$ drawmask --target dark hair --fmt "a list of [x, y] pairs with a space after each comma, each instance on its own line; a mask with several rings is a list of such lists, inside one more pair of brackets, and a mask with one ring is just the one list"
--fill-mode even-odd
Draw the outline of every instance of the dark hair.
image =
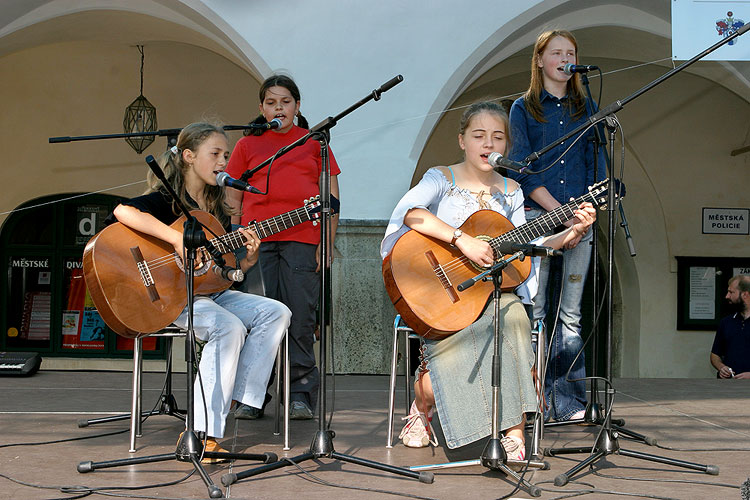
[[729, 279], [729, 284], [736, 283], [738, 289], [740, 293], [745, 292], [750, 292], [750, 276], [746, 275], [736, 275]]
[[[539, 62], [543, 53], [552, 39], [559, 36], [564, 38], [572, 43], [576, 51], [576, 65], [578, 61], [578, 46], [575, 36], [568, 30], [551, 30], [543, 33], [539, 36], [535, 44], [531, 62], [531, 74], [530, 85], [523, 97], [528, 111], [537, 122], [546, 122], [543, 113], [540, 100], [541, 93], [543, 89], [543, 69], [539, 67]], [[569, 101], [568, 106], [573, 117], [577, 118], [585, 114], [585, 100], [580, 74], [576, 73], [567, 81], [567, 90]]]
[[[205, 140], [216, 133], [226, 137], [226, 134], [221, 125], [202, 122], [197, 122], [184, 127], [178, 136], [176, 145], [177, 151], [169, 149], [159, 157], [158, 162], [164, 171], [164, 175], [183, 203], [187, 206], [191, 205], [188, 201], [189, 196], [185, 184], [185, 174], [189, 166], [184, 160], [182, 152], [187, 149], [195, 152]], [[206, 184], [204, 188], [205, 200], [208, 211], [216, 217], [224, 225], [229, 222], [230, 215], [235, 215], [226, 202], [225, 195], [225, 190], [221, 187]], [[161, 182], [150, 170], [147, 175], [147, 188], [146, 193], [160, 191], [167, 193]], [[177, 215], [182, 215], [175, 202], [173, 202], [173, 212]]]
[[[259, 91], [259, 102], [263, 102], [266, 96], [268, 89], [275, 86], [279, 86], [287, 89], [298, 104], [301, 100], [301, 95], [298, 87], [291, 77], [284, 75], [277, 74], [269, 77], [261, 84]], [[298, 126], [302, 128], [309, 129], [309, 124], [299, 111], [297, 115]], [[243, 132], [244, 136], [251, 135], [262, 135], [266, 129], [250, 129]], [[252, 125], [268, 123], [262, 113], [249, 123]]]
[[510, 150], [511, 144], [511, 138], [508, 114], [502, 106], [492, 101], [484, 100], [472, 104], [465, 109], [462, 115], [459, 125], [459, 134], [464, 135], [468, 126], [473, 118], [481, 113], [486, 112], [496, 115], [505, 125], [505, 129], [506, 152]]

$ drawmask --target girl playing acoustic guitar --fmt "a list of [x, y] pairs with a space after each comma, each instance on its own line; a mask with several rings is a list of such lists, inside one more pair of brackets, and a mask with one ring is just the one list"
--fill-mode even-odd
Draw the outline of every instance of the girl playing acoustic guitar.
[[[450, 166], [440, 166], [429, 169], [418, 184], [405, 194], [394, 210], [381, 245], [381, 254], [385, 259], [401, 235], [410, 229], [454, 246], [478, 266], [489, 267], [495, 258], [490, 244], [457, 230], [470, 215], [481, 209], [489, 209], [500, 213], [517, 226], [525, 222], [523, 193], [517, 183], [500, 175], [489, 165], [487, 157], [493, 151], [504, 155], [510, 143], [507, 113], [494, 102], [477, 102], [466, 109], [460, 121], [458, 143], [464, 154], [464, 161]], [[416, 397], [400, 437], [407, 447], [422, 447], [436, 443], [430, 423], [434, 409], [438, 412], [448, 447], [455, 448], [466, 445], [491, 434], [491, 363], [493, 348], [493, 308], [489, 307], [472, 325], [442, 340], [422, 340], [422, 360], [415, 384]], [[523, 304], [530, 304], [536, 292], [537, 274], [536, 262], [529, 276], [513, 293], [504, 293], [501, 298], [501, 386], [499, 406], [500, 429], [505, 433], [502, 442], [509, 460], [522, 460], [525, 454], [524, 435], [525, 413], [536, 411], [536, 395], [531, 372], [534, 357], [530, 340], [530, 322]], [[591, 203], [584, 203], [575, 212], [575, 224], [563, 232], [535, 242], [557, 249], [584, 234], [595, 219], [595, 211]]]
[[[290, 322], [291, 313], [287, 307], [274, 300], [234, 290], [226, 290], [209, 296], [197, 296], [194, 302], [194, 325], [196, 337], [205, 342], [199, 366], [200, 377], [195, 381], [194, 412], [195, 430], [207, 433], [206, 451], [224, 451], [215, 439], [224, 435], [225, 421], [233, 400], [252, 406], [262, 406], [278, 346]], [[209, 212], [229, 229], [231, 213], [225, 201], [224, 189], [216, 185], [216, 174], [226, 169], [229, 150], [227, 138], [222, 128], [208, 123], [194, 123], [184, 128], [179, 135], [176, 146], [164, 154], [160, 161], [166, 177], [186, 206]], [[124, 225], [172, 244], [178, 256], [183, 256], [183, 233], [170, 226], [181, 214], [157, 179], [149, 171], [149, 188], [146, 194], [124, 202], [115, 208], [114, 215]], [[239, 229], [246, 240], [247, 255], [238, 262], [242, 270], [247, 271], [256, 261], [260, 240], [254, 232]], [[187, 307], [173, 323], [180, 327], [187, 328]], [[207, 260], [205, 255], [198, 255], [198, 261]], [[203, 459], [209, 463], [221, 459]], [[207, 407], [204, 413], [204, 400]]]

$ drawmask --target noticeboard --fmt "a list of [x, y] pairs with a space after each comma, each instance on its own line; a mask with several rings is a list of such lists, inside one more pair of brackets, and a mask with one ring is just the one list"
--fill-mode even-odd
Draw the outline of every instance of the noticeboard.
[[678, 264], [678, 272], [677, 289], [678, 293], [677, 310], [677, 330], [715, 330], [721, 318], [729, 314], [730, 310], [725, 298], [728, 282], [731, 277], [738, 274], [750, 274], [750, 258], [708, 257], [676, 257]]

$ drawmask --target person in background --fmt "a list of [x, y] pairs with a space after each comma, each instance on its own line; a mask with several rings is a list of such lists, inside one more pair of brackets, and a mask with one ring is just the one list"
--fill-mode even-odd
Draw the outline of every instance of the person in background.
[[[293, 314], [289, 330], [290, 344], [290, 367], [291, 401], [289, 411], [291, 419], [312, 419], [317, 402], [320, 375], [315, 360], [314, 347], [320, 284], [320, 228], [307, 222], [264, 239], [261, 244], [259, 261], [267, 295], [288, 305]], [[322, 166], [319, 142], [311, 140], [275, 160], [268, 166], [253, 174], [247, 181], [266, 192], [265, 196], [235, 191], [229, 194], [230, 203], [242, 215], [233, 217], [233, 222], [245, 225], [254, 220], [264, 220], [301, 207], [305, 200], [320, 193], [319, 182]], [[259, 115], [252, 123], [262, 125], [276, 119], [281, 120], [281, 126], [273, 130], [256, 129], [238, 141], [230, 158], [227, 173], [238, 179], [247, 170], [270, 158], [282, 148], [294, 142], [308, 133], [308, 124], [300, 112], [301, 98], [299, 88], [291, 78], [285, 75], [273, 75], [264, 81], [259, 90]], [[263, 406], [253, 407], [245, 405], [235, 411], [235, 418], [255, 419], [263, 416]], [[331, 179], [331, 195], [339, 197], [337, 176], [340, 171], [332, 152], [329, 156]], [[337, 219], [334, 215], [331, 219], [331, 243], [329, 254], [332, 258]]]
[[[581, 336], [581, 303], [592, 252], [591, 245], [592, 231], [587, 232], [565, 243], [563, 258], [543, 259], [540, 270], [539, 290], [534, 300], [532, 319], [534, 323], [545, 319], [551, 302], [553, 311], [560, 304], [556, 331], [548, 333], [550, 354], [545, 381], [545, 397], [550, 406], [548, 416], [558, 421], [576, 420], [584, 418], [586, 405], [585, 360], [582, 354], [574, 361], [583, 344]], [[578, 64], [578, 46], [574, 35], [568, 31], [555, 30], [542, 33], [537, 39], [532, 56], [530, 85], [525, 94], [513, 103], [510, 114], [510, 125], [514, 143], [508, 158], [518, 161], [537, 151], [585, 122], [588, 117], [586, 102], [579, 74], [568, 75], [563, 71], [565, 64]], [[509, 176], [519, 182], [526, 195], [526, 219], [531, 220], [587, 192], [587, 187], [606, 177], [604, 157], [600, 155], [595, 178], [594, 147], [588, 136], [594, 136], [591, 129], [586, 135], [555, 147], [533, 165], [534, 172], [550, 168], [539, 175], [508, 172]], [[568, 220], [561, 228], [572, 226], [576, 222]], [[558, 157], [570, 147], [563, 158]], [[552, 261], [562, 259], [554, 266]]]
[[712, 347], [710, 357], [710, 361], [713, 367], [717, 369], [719, 378], [750, 379], [750, 275], [736, 275], [729, 280], [726, 298], [729, 304], [734, 309], [734, 313], [722, 319], [718, 327]]

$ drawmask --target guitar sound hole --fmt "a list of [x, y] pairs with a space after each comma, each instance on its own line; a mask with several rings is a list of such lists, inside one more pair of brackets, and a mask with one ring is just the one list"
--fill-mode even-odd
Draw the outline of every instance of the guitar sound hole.
[[[206, 261], [208, 262], [203, 262], [200, 266], [195, 268], [194, 273], [194, 277], [198, 277], [203, 275], [207, 273], [210, 268], [211, 268], [213, 261]], [[174, 261], [176, 266], [178, 267], [181, 272], [185, 273], [184, 265], [182, 260], [177, 254], [173, 254]]]
[[[468, 263], [476, 270], [480, 273], [486, 271], [487, 269], [486, 267], [482, 267], [473, 262], [474, 261], [469, 260]], [[492, 237], [488, 235], [483, 234], [475, 236], [475, 238], [485, 241], [488, 241], [492, 240]], [[502, 258], [503, 256], [494, 255], [496, 262]]]

